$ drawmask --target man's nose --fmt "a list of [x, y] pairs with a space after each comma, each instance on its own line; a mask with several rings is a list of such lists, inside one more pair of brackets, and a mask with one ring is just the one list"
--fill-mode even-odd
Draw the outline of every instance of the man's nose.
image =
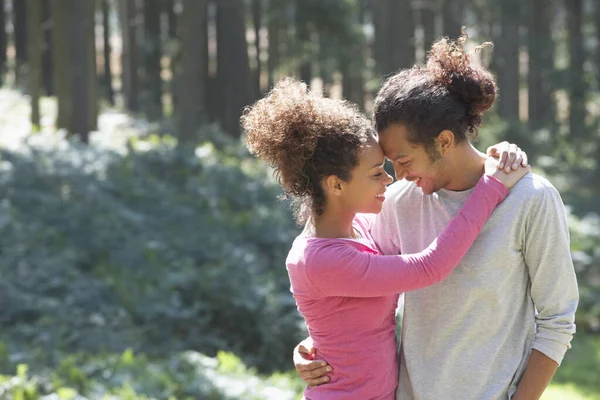
[[405, 178], [408, 174], [408, 173], [405, 168], [404, 168], [400, 165], [397, 163], [393, 163], [394, 173], [395, 171], [395, 176], [397, 180], [401, 180]]

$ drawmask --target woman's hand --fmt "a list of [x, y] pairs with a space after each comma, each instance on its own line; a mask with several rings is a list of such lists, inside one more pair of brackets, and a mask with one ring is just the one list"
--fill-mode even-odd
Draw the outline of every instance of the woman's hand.
[[488, 147], [487, 151], [487, 155], [498, 160], [497, 167], [499, 169], [503, 169], [508, 174], [512, 170], [516, 171], [520, 166], [524, 167], [528, 167], [528, 161], [527, 154], [523, 151], [515, 144], [508, 143], [506, 140], [502, 142]]
[[516, 170], [512, 172], [510, 168], [508, 173], [498, 167], [499, 161], [496, 159], [491, 157], [487, 157], [485, 165], [485, 174], [489, 175], [495, 178], [505, 185], [509, 189], [513, 187], [521, 178], [531, 171], [531, 167], [529, 166], [524, 167], [518, 166]]

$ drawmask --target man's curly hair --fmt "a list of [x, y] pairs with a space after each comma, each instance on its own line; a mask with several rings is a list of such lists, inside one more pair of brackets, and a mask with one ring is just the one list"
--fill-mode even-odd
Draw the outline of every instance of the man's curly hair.
[[359, 153], [370, 138], [377, 137], [370, 121], [360, 113], [357, 107], [347, 102], [326, 98], [307, 89], [305, 84], [286, 77], [279, 82], [267, 96], [245, 109], [241, 121], [244, 133], [244, 139], [249, 151], [274, 168], [274, 173], [285, 194], [295, 200], [295, 214], [298, 223], [304, 223], [310, 213], [314, 212], [318, 215], [323, 212], [325, 203], [324, 193], [321, 185], [323, 178], [333, 174], [346, 181], [351, 180], [351, 171], [359, 164]]
[[[463, 30], [463, 35], [455, 41], [443, 38], [433, 44], [424, 67], [415, 67], [402, 70], [388, 79], [380, 90], [374, 102], [374, 115], [376, 128], [379, 133], [392, 124], [404, 124], [409, 131], [409, 139], [414, 143], [424, 145], [428, 151], [432, 151], [435, 138], [445, 129], [452, 131], [457, 141], [477, 139], [478, 128], [482, 123], [483, 114], [492, 107], [496, 98], [496, 84], [491, 73], [481, 66], [472, 63], [472, 54], [464, 50], [464, 44], [467, 38]], [[492, 43], [486, 42], [476, 48], [475, 52]]]

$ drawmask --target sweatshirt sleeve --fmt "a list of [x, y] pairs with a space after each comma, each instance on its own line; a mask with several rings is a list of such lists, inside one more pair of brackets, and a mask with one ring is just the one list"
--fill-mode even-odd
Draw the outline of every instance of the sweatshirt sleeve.
[[568, 225], [564, 205], [556, 189], [550, 185], [545, 185], [537, 190], [536, 194], [530, 201], [530, 210], [525, 220], [524, 243], [523, 252], [531, 282], [531, 295], [537, 312], [536, 319], [537, 328], [532, 347], [560, 364], [568, 348], [575, 330], [575, 314], [579, 297], [576, 278], [570, 252]]
[[428, 286], [441, 281], [450, 274], [471, 246], [494, 209], [508, 195], [508, 191], [504, 185], [492, 177], [484, 175], [478, 183], [465, 204], [456, 216], [439, 236], [424, 250], [418, 254], [387, 255], [369, 254], [340, 241], [336, 241], [320, 246], [306, 256], [306, 274], [313, 286], [324, 296], [371, 297], [395, 294]]

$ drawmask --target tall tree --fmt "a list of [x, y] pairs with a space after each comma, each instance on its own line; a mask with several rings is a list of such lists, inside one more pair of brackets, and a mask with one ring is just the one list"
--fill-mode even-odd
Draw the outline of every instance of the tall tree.
[[169, 57], [169, 66], [171, 78], [168, 84], [167, 90], [169, 92], [171, 104], [173, 110], [177, 109], [178, 102], [176, 88], [176, 80], [178, 76], [179, 66], [181, 59], [180, 33], [178, 30], [178, 15], [176, 11], [176, 0], [165, 0], [165, 6], [163, 10], [167, 24], [167, 30], [165, 50]]
[[52, 57], [52, 27], [53, 23], [51, 15], [51, 0], [42, 0], [42, 26], [43, 30], [42, 59], [42, 80], [45, 94], [48, 96], [54, 95], [53, 75], [52, 66], [53, 62]]
[[[412, 8], [409, 0], [373, 0], [372, 6], [373, 12], [373, 19], [375, 30], [375, 58], [379, 74], [386, 76], [401, 68], [408, 68], [415, 64], [414, 24]], [[402, 41], [397, 39], [402, 37]]]
[[0, 55], [0, 87], [4, 82], [4, 75], [6, 71], [7, 67], [7, 42], [6, 21], [5, 4], [5, 0], [0, 0]]
[[346, 39], [346, 43], [340, 50], [341, 53], [339, 63], [340, 71], [342, 74], [342, 97], [364, 109], [365, 101], [365, 64], [364, 60], [367, 58], [366, 47], [366, 39], [364, 34], [365, 14], [365, 9], [359, 1], [351, 10], [352, 11], [348, 38]]
[[543, 0], [532, 0], [529, 5], [528, 12], [528, 54], [529, 58], [528, 73], [528, 113], [529, 125], [532, 129], [553, 128], [555, 117], [555, 107], [552, 94], [552, 84], [551, 77], [554, 66], [554, 43], [552, 37], [551, 25], [554, 18], [554, 11], [553, 4]]
[[262, 93], [261, 82], [262, 69], [261, 52], [261, 32], [262, 24], [263, 4], [263, 0], [252, 0], [252, 16], [255, 40], [254, 44], [255, 50], [255, 66], [254, 76], [255, 82], [253, 90], [253, 98], [260, 98]]
[[202, 43], [207, 41], [207, 0], [183, 0], [183, 12], [181, 16], [180, 29], [182, 42], [181, 79], [177, 79], [177, 87], [181, 101], [177, 109], [177, 119], [179, 143], [184, 144], [197, 142], [200, 138], [198, 136], [199, 129], [202, 123], [206, 122], [207, 112], [206, 101], [206, 85], [207, 65], [205, 52], [201, 51]]
[[436, 38], [436, 14], [435, 3], [420, 3], [424, 5], [423, 6], [420, 11], [421, 15], [421, 24], [423, 31], [423, 50], [425, 54], [429, 51], [432, 45]]
[[[331, 90], [335, 83], [334, 78], [338, 68], [346, 80], [346, 88], [344, 98], [347, 98], [349, 84], [348, 79], [350, 76], [348, 66], [344, 64], [347, 53], [351, 51], [350, 48], [354, 43], [347, 42], [339, 43], [339, 40], [332, 40], [332, 35], [327, 32], [319, 32], [318, 37], [318, 56], [317, 60], [318, 66], [318, 71], [322, 84], [323, 95], [327, 97], [331, 96]], [[335, 59], [331, 56], [336, 54], [338, 59]]]
[[168, 31], [168, 39], [178, 39], [177, 18], [177, 14], [175, 9], [176, 7], [176, 0], [166, 0], [165, 8], [167, 21]]
[[595, 54], [596, 58], [595, 62], [596, 68], [596, 80], [597, 88], [600, 92], [600, 1], [595, 1], [595, 22], [596, 44]]
[[26, 4], [27, 10], [27, 36], [28, 42], [26, 46], [28, 52], [27, 56], [29, 68], [28, 79], [29, 93], [31, 100], [31, 122], [33, 131], [39, 130], [40, 124], [40, 108], [39, 104], [42, 88], [42, 44], [43, 40], [42, 23], [42, 10], [39, 6], [39, 0], [27, 0]]
[[24, 0], [13, 1], [13, 17], [15, 56], [16, 60], [15, 67], [15, 75], [17, 84], [22, 82], [23, 70], [25, 68], [27, 60], [27, 51], [26, 47], [27, 41], [26, 5]]
[[120, 0], [120, 13], [122, 44], [122, 91], [125, 98], [126, 106], [129, 110], [136, 112], [140, 111], [138, 94], [140, 86], [139, 79], [138, 43], [137, 26], [139, 22], [136, 7], [135, 0]]
[[500, 15], [502, 39], [495, 43], [494, 62], [496, 67], [497, 79], [500, 90], [500, 94], [498, 104], [498, 113], [501, 117], [510, 121], [518, 121], [519, 117], [519, 85], [520, 81], [519, 70], [519, 52], [520, 0], [505, 0], [500, 3]]
[[142, 46], [143, 57], [142, 80], [142, 84], [144, 89], [142, 101], [147, 118], [151, 120], [159, 120], [162, 116], [162, 92], [161, 61], [162, 54], [160, 30], [160, 18], [162, 3], [156, 0], [144, 0], [144, 38]]
[[109, 22], [111, 5], [109, 0], [101, 0], [103, 35], [103, 78], [102, 80], [104, 88], [104, 93], [108, 102], [112, 105], [114, 105], [114, 91], [112, 85], [112, 78], [111, 55], [112, 51], [110, 39], [110, 26]]
[[225, 132], [234, 136], [239, 136], [240, 132], [239, 121], [243, 107], [250, 102], [249, 90], [250, 86], [249, 71], [249, 62], [247, 49], [244, 4], [243, 0], [229, 0], [217, 2], [217, 77], [219, 90], [222, 94], [221, 115], [220, 121]]
[[464, 20], [465, 0], [442, 0], [443, 2], [442, 6], [443, 22], [443, 35], [453, 39], [458, 38], [461, 34], [461, 29], [464, 24]]
[[51, 11], [53, 23], [52, 30], [53, 74], [55, 91], [58, 103], [58, 112], [56, 120], [56, 128], [69, 130], [71, 126], [73, 107], [73, 82], [71, 78], [72, 74], [72, 66], [69, 51], [68, 52], [69, 23], [72, 19], [72, 11], [70, 7], [70, 0], [53, 0]]
[[295, 24], [297, 49], [301, 50], [298, 56], [299, 64], [299, 74], [300, 80], [310, 85], [313, 77], [312, 64], [312, 53], [310, 50], [312, 46], [310, 35], [310, 16], [307, 10], [307, 0], [296, 0], [295, 5], [296, 8], [295, 13], [296, 19]]
[[277, 68], [279, 67], [280, 59], [280, 42], [282, 27], [281, 21], [282, 17], [281, 3], [277, 0], [269, 0], [268, 19], [268, 59], [267, 63], [268, 75], [268, 87], [271, 88], [274, 86]]
[[583, 68], [585, 57], [582, 32], [583, 10], [582, 0], [565, 0], [565, 6], [567, 14], [568, 47], [569, 49], [569, 76], [570, 80], [569, 95], [569, 134], [577, 143], [585, 137], [585, 97], [586, 91], [584, 79], [584, 68]]
[[69, 52], [73, 75], [73, 115], [72, 124], [69, 130], [71, 134], [78, 135], [85, 144], [89, 141], [89, 133], [96, 129], [97, 123], [96, 59], [94, 31], [95, 27], [95, 6], [94, 2], [75, 0], [69, 0], [71, 7], [73, 19], [69, 27]]

